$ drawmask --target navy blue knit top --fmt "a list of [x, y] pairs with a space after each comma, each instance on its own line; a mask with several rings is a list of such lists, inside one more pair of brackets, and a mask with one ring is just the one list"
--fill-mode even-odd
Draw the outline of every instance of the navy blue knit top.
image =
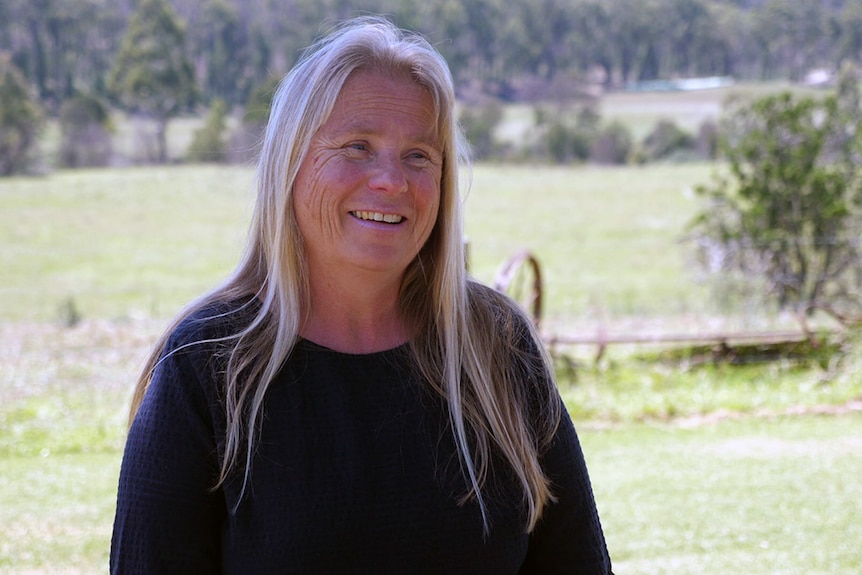
[[553, 573], [606, 575], [612, 571], [580, 445], [570, 419], [565, 412], [551, 448], [542, 456], [542, 464], [552, 481], [556, 502], [550, 503], [533, 533], [525, 534], [526, 517], [518, 484], [499, 462], [484, 492], [491, 528], [486, 535], [477, 503], [458, 503], [469, 488], [462, 473], [444, 402], [429, 391], [418, 375], [406, 346], [367, 355], [342, 354], [301, 339], [267, 392], [260, 431], [248, 484], [242, 497], [242, 474], [214, 491], [223, 450], [225, 418], [220, 392], [222, 367], [214, 345], [195, 342], [232, 330], [220, 320], [188, 320], [174, 333], [131, 428], [123, 458], [111, 550], [111, 573], [352, 574], [503, 574]]

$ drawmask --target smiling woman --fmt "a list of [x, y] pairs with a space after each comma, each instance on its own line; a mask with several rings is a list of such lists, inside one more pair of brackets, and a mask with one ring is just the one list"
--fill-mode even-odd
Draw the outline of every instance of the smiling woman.
[[305, 252], [311, 298], [309, 311], [301, 328], [302, 336], [339, 351], [363, 353], [388, 349], [406, 341], [409, 331], [397, 305], [402, 275], [429, 237], [439, 215], [442, 151], [436, 137], [435, 110], [431, 94], [404, 73], [397, 76], [385, 71], [359, 70], [348, 77], [326, 122], [318, 129], [301, 164], [294, 187], [294, 209]]
[[138, 382], [120, 479], [111, 553], [113, 573], [282, 573], [397, 573], [610, 573], [610, 562], [578, 438], [562, 403], [535, 327], [511, 300], [466, 276], [457, 170], [467, 158], [455, 118], [453, 81], [441, 56], [423, 38], [400, 31], [381, 18], [364, 18], [346, 23], [309, 49], [282, 82], [275, 98], [258, 168], [258, 194], [246, 254], [226, 282], [188, 306], [163, 334]]

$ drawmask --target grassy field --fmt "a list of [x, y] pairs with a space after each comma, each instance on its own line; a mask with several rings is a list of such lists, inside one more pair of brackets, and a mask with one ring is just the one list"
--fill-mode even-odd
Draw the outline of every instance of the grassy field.
[[[226, 275], [238, 257], [248, 217], [253, 173], [248, 168], [177, 166], [54, 173], [45, 177], [0, 179], [0, 506], [0, 573], [87, 573], [104, 572], [130, 386], [146, 352], [166, 320], [180, 305]], [[862, 570], [862, 555], [858, 552], [862, 459], [862, 386], [858, 353], [850, 353], [839, 370], [790, 362], [745, 366], [685, 365], [612, 357], [598, 365], [579, 359], [575, 372], [561, 372], [561, 391], [582, 434], [612, 555], [619, 574], [676, 573], [842, 573]], [[547, 282], [549, 330], [584, 333], [601, 328], [639, 331], [758, 326], [782, 320], [770, 317], [719, 317], [706, 289], [695, 282], [680, 235], [697, 206], [690, 189], [711, 176], [707, 164], [614, 169], [480, 166], [475, 169], [465, 207], [473, 273], [488, 282], [504, 260], [521, 247], [531, 249], [542, 262]]]
[[[137, 315], [164, 316], [228, 272], [240, 252], [251, 200], [252, 170], [235, 167], [169, 167], [56, 173], [39, 179], [8, 179], [0, 181], [0, 287], [0, 318], [8, 320], [53, 319], [72, 300], [83, 316], [119, 319]], [[479, 166], [474, 170], [466, 204], [472, 271], [487, 282], [506, 259], [522, 247], [534, 251], [546, 273], [549, 315], [565, 323], [588, 313], [667, 315], [704, 309], [704, 300], [686, 266], [687, 250], [679, 240], [697, 205], [691, 187], [710, 178], [711, 168], [703, 165], [619, 169]]]
[[142, 315], [164, 317], [227, 273], [240, 252], [250, 205], [251, 171], [243, 169], [194, 167], [105, 170], [59, 172], [45, 177], [0, 180], [0, 242], [1, 319], [12, 320], [54, 320], [73, 302], [78, 312], [89, 318], [123, 319]]
[[800, 575], [858, 573], [862, 567], [862, 556], [858, 543], [862, 538], [862, 484], [857, 480], [862, 470], [862, 423], [858, 414], [850, 416], [732, 420], [694, 427], [638, 426], [586, 434], [584, 441], [597, 498], [618, 574], [726, 575], [731, 574]]

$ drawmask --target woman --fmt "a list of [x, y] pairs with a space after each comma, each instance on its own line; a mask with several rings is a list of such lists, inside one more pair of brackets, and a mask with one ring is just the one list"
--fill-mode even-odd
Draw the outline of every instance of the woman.
[[110, 566], [114, 573], [610, 573], [610, 564], [581, 450], [531, 323], [509, 300], [465, 276], [457, 170], [465, 149], [455, 122], [453, 83], [443, 58], [423, 39], [399, 31], [384, 19], [364, 18], [347, 23], [310, 48], [283, 81], [275, 97], [258, 167], [258, 197], [246, 252], [236, 271], [223, 285], [188, 307], [165, 333], [138, 382], [120, 480]]

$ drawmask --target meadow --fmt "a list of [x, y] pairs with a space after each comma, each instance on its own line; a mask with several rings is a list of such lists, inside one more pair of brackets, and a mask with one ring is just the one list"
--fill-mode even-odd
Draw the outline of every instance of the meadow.
[[[176, 166], [52, 172], [44, 177], [0, 179], [0, 459], [0, 573], [104, 573], [131, 386], [148, 350], [169, 317], [187, 301], [226, 276], [240, 254], [253, 196], [253, 171], [248, 167]], [[763, 573], [796, 575], [862, 571], [862, 523], [862, 384], [860, 347], [850, 339], [840, 362], [785, 360], [742, 365], [664, 360], [655, 346], [619, 347], [595, 364], [592, 348], [560, 348], [559, 387], [581, 436], [617, 575]], [[693, 188], [709, 180], [715, 167], [706, 163], [615, 168], [480, 165], [465, 177], [466, 232], [472, 273], [487, 283], [511, 254], [526, 247], [541, 261], [546, 287], [545, 334], [667, 333], [787, 327], [790, 319], [761, 308], [719, 306], [713, 289], [693, 270], [684, 228], [699, 206]], [[637, 124], [678, 109], [691, 125], [716, 111], [717, 94], [647, 100], [639, 109], [625, 94], [605, 103]], [[510, 135], [528, 111], [509, 109]], [[175, 145], [188, 135], [189, 122], [176, 125]]]

